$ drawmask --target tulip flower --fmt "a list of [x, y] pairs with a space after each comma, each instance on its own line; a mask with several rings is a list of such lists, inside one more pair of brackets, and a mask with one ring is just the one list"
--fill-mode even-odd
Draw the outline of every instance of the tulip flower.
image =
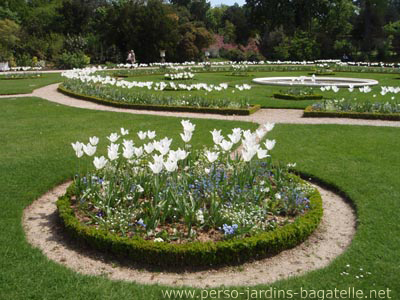
[[152, 151], [153, 153], [154, 147], [153, 143], [151, 143], [151, 142], [149, 143], [144, 145], [144, 149], [149, 155]]
[[154, 163], [149, 162], [149, 166], [152, 171], [154, 174], [158, 174], [162, 171], [163, 167], [163, 163], [156, 162]]
[[99, 170], [102, 169], [107, 164], [108, 160], [103, 156], [99, 157], [101, 158], [97, 157], [94, 157], [94, 162], [93, 160], [94, 165], [98, 171]]
[[218, 152], [214, 152], [206, 151], [205, 155], [209, 161], [211, 163], [215, 162], [218, 158], [219, 154]]
[[150, 139], [154, 139], [156, 135], [155, 131], [147, 131], [147, 137]]
[[110, 133], [112, 134], [108, 137], [107, 138], [109, 139], [111, 143], [115, 143], [119, 138], [120, 136], [116, 133]]
[[192, 136], [192, 132], [190, 131], [186, 131], [185, 129], [184, 134], [181, 133], [180, 135], [182, 139], [185, 143], [187, 143], [191, 140]]
[[96, 146], [98, 144], [99, 140], [99, 138], [95, 136], [89, 138], [89, 142], [94, 146]]
[[276, 141], [274, 140], [269, 140], [267, 139], [265, 143], [264, 143], [267, 149], [268, 150], [272, 150], [274, 147], [276, 143]]
[[146, 138], [147, 134], [147, 132], [145, 132], [139, 131], [137, 134], [140, 140], [144, 140]]
[[266, 150], [262, 149], [258, 149], [257, 152], [258, 159], [262, 159], [271, 156], [267, 154], [269, 152]]
[[140, 158], [139, 157], [143, 155], [143, 148], [141, 147], [134, 147], [133, 149], [136, 156], [136, 157]]
[[188, 120], [182, 120], [181, 123], [184, 129], [184, 131], [194, 132], [193, 131], [195, 130], [195, 126], [197, 126], [193, 124]]
[[233, 144], [232, 142], [229, 142], [225, 140], [224, 140], [219, 144], [224, 151], [228, 151], [232, 148]]
[[96, 150], [96, 146], [94, 146], [89, 143], [87, 145], [83, 145], [83, 151], [87, 154], [85, 155], [92, 156], [95, 154]]
[[173, 172], [177, 170], [178, 168], [177, 161], [175, 160], [169, 160], [165, 162], [164, 161], [164, 165], [165, 169], [169, 172]]
[[121, 135], [124, 136], [129, 134], [129, 131], [123, 128], [119, 129], [121, 130]]
[[275, 125], [276, 124], [272, 123], [266, 122], [268, 123], [264, 124], [264, 128], [268, 131], [266, 132], [272, 131]]

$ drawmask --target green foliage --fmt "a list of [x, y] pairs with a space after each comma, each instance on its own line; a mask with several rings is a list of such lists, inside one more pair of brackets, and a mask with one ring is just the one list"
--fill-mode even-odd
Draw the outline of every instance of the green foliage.
[[15, 45], [19, 42], [19, 38], [18, 36], [20, 32], [20, 27], [17, 23], [13, 21], [8, 19], [3, 19], [5, 20], [0, 20], [0, 61], [8, 60], [12, 58], [13, 54], [13, 49]]
[[86, 66], [90, 63], [90, 57], [89, 57], [82, 52], [77, 52], [73, 53], [67, 52], [63, 52], [58, 59], [57, 63], [57, 67], [63, 69], [82, 68]]

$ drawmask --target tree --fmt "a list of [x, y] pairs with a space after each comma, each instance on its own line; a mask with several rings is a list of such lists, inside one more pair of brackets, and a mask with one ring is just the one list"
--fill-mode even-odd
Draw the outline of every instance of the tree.
[[20, 26], [16, 23], [14, 21], [7, 19], [3, 19], [5, 20], [0, 20], [0, 61], [8, 60], [12, 58], [13, 56], [13, 50], [12, 52], [13, 47], [17, 44], [19, 40]]

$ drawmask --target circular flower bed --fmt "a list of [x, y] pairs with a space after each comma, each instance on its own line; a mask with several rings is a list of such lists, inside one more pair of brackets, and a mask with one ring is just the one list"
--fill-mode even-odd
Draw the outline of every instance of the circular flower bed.
[[[96, 169], [76, 177], [66, 196], [57, 201], [61, 218], [69, 232], [98, 248], [128, 257], [136, 261], [165, 266], [201, 266], [242, 262], [249, 259], [266, 256], [294, 246], [302, 241], [317, 227], [322, 215], [321, 199], [316, 189], [288, 171], [293, 165], [273, 167], [269, 153], [275, 146], [275, 140], [267, 140], [261, 146], [257, 140], [273, 128], [274, 124], [266, 124], [263, 130], [252, 132], [236, 128], [225, 138], [218, 129], [211, 132], [215, 146], [210, 149], [192, 149], [190, 142], [196, 126], [188, 121], [181, 121], [184, 129], [181, 137], [185, 145], [183, 149], [171, 150], [172, 139], [166, 137], [157, 141], [155, 131], [137, 132], [140, 145], [136, 146], [133, 140], [123, 139], [122, 146], [117, 142], [123, 136], [127, 136], [129, 131], [121, 128], [121, 133], [112, 133], [109, 137], [108, 156], [95, 157], [93, 163]], [[97, 150], [98, 137], [91, 137], [88, 144], [77, 142], [72, 144], [78, 159], [84, 155], [93, 156]], [[242, 151], [233, 155], [230, 150], [241, 141]]]

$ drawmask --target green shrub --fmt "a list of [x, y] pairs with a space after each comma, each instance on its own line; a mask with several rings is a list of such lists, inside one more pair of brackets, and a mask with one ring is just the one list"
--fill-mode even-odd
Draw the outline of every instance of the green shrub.
[[90, 57], [89, 57], [82, 52], [71, 53], [69, 52], [64, 52], [58, 59], [57, 63], [57, 67], [62, 69], [83, 68], [89, 64], [90, 62]]

